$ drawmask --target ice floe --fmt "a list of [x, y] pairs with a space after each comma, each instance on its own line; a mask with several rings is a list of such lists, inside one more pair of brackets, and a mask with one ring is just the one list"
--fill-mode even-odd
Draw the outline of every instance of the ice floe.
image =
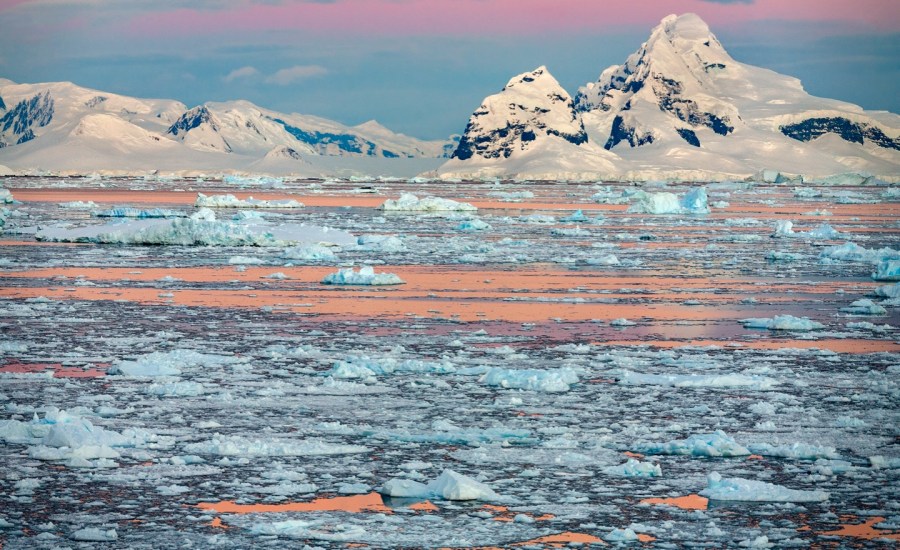
[[278, 208], [282, 209], [301, 208], [305, 206], [301, 203], [293, 199], [271, 200], [260, 200], [249, 197], [246, 199], [239, 199], [232, 194], [210, 195], [208, 196], [199, 192], [195, 204], [196, 207], [218, 208]]
[[397, 199], [388, 199], [379, 208], [384, 211], [401, 212], [431, 212], [454, 211], [465, 211], [469, 212], [476, 211], [477, 208], [469, 203], [459, 202], [453, 200], [430, 196], [420, 199], [415, 195], [408, 193], [404, 193]]
[[772, 318], [749, 318], [740, 320], [741, 324], [746, 328], [805, 332], [824, 329], [825, 325], [811, 320], [806, 317], [799, 318], [791, 315], [778, 315]]
[[680, 214], [684, 213], [695, 214], [709, 213], [707, 192], [705, 187], [698, 187], [688, 192], [682, 197], [670, 192], [658, 192], [650, 193], [643, 191], [639, 191], [634, 195], [632, 205], [626, 210], [630, 213], [661, 214]]
[[712, 500], [729, 501], [776, 502], [821, 502], [829, 499], [829, 494], [822, 491], [808, 491], [792, 489], [782, 486], [761, 481], [738, 478], [724, 478], [717, 472], [711, 472], [708, 477], [708, 487], [698, 493]]
[[734, 438], [722, 431], [718, 430], [708, 434], [696, 434], [682, 440], [674, 440], [663, 443], [648, 443], [638, 444], [635, 450], [642, 453], [651, 454], [682, 455], [712, 457], [725, 457], [746, 456], [751, 454], [751, 450], [736, 442]]
[[576, 371], [570, 368], [548, 369], [512, 369], [497, 367], [493, 367], [480, 378], [480, 383], [491, 386], [496, 386], [507, 389], [518, 389], [550, 393], [565, 392], [569, 391], [572, 385], [579, 382], [579, 377]]
[[487, 485], [476, 480], [448, 469], [442, 472], [437, 478], [426, 484], [407, 479], [394, 478], [384, 483], [380, 491], [384, 495], [393, 497], [416, 498], [434, 498], [448, 500], [473, 500], [498, 501], [502, 498]]
[[358, 272], [352, 268], [344, 268], [334, 273], [327, 275], [322, 281], [323, 284], [334, 285], [363, 285], [372, 286], [397, 285], [406, 283], [400, 277], [392, 273], [375, 273], [373, 266], [361, 266]]
[[728, 388], [739, 387], [758, 390], [768, 390], [778, 385], [779, 381], [769, 377], [737, 374], [701, 375], [669, 375], [638, 373], [631, 371], [625, 370], [616, 374], [618, 382], [624, 385], [649, 385], [668, 386], [681, 388], [700, 387], [717, 387]]
[[334, 443], [315, 439], [293, 439], [269, 436], [262, 439], [217, 434], [208, 440], [184, 445], [185, 452], [201, 455], [216, 455], [226, 457], [232, 456], [255, 457], [284, 456], [326, 456], [364, 453], [370, 450], [365, 446]]

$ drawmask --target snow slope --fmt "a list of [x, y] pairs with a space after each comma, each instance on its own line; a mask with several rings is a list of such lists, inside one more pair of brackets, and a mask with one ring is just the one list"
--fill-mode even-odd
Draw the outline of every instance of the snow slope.
[[[188, 109], [183, 103], [171, 100], [138, 99], [85, 88], [67, 82], [20, 84], [0, 78], [0, 165], [10, 168], [6, 172], [69, 172], [143, 173], [154, 170], [181, 173], [244, 171], [309, 176], [371, 174], [413, 175], [437, 164], [436, 158], [448, 156], [456, 142], [450, 139], [442, 141], [425, 141], [392, 132], [373, 120], [352, 128], [323, 118], [297, 114], [286, 114], [264, 109], [246, 101], [209, 103]], [[349, 160], [337, 167], [328, 157], [339, 157]], [[370, 159], [374, 162], [361, 162], [355, 159]]]
[[[543, 110], [545, 102], [531, 100], [535, 94], [522, 92], [521, 75], [514, 78], [502, 93], [489, 97], [470, 119], [468, 129], [452, 159], [438, 169], [440, 176], [495, 175], [540, 179], [550, 174], [563, 179], [581, 171], [584, 179], [591, 171], [596, 178], [608, 175], [604, 162], [614, 162], [616, 178], [634, 180], [669, 178], [696, 180], [752, 176], [766, 169], [816, 177], [853, 171], [874, 173], [895, 181], [900, 175], [900, 116], [892, 113], [866, 111], [853, 104], [810, 96], [795, 78], [734, 61], [698, 15], [686, 14], [665, 17], [642, 46], [623, 63], [603, 70], [598, 80], [579, 89], [572, 106], [554, 105], [548, 113], [523, 115], [516, 105]], [[543, 147], [529, 147], [513, 134], [498, 141], [497, 134], [544, 121], [544, 133], [575, 137], [578, 143], [547, 140]], [[542, 67], [547, 91], [568, 97]], [[478, 153], [503, 151], [502, 155], [485, 156], [472, 153]], [[596, 153], [599, 147], [616, 155]]]

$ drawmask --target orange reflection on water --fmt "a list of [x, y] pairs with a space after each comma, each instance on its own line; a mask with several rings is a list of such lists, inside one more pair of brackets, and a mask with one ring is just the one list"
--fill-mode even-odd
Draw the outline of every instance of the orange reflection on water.
[[220, 529], [228, 529], [231, 527], [229, 527], [223, 523], [220, 517], [215, 517], [209, 524], [210, 528]]
[[430, 512], [435, 512], [439, 510], [439, 508], [428, 500], [424, 501], [415, 503], [408, 506], [408, 508], [415, 511]]
[[648, 543], [657, 540], [654, 536], [647, 534], [643, 534], [639, 533], [638, 535], [637, 533], [638, 540], [643, 543]]
[[541, 544], [556, 548], [562, 548], [570, 543], [593, 544], [598, 544], [607, 545], [604, 541], [598, 537], [584, 533], [570, 532], [564, 532], [556, 534], [549, 535], [518, 543], [516, 543], [512, 546], [527, 546]]
[[[741, 344], [740, 349], [763, 350], [772, 350], [796, 348], [801, 349], [820, 349], [833, 351], [839, 353], [859, 353], [900, 352], [900, 344], [893, 341], [881, 340], [864, 340], [848, 338], [846, 339], [786, 340], [741, 340], [737, 343]], [[722, 346], [724, 342], [713, 340], [610, 340], [590, 342], [594, 346], [647, 346], [653, 348], [663, 348], [668, 349], [686, 347]]]
[[708, 507], [708, 499], [696, 494], [692, 494], [681, 497], [667, 498], [649, 498], [641, 500], [639, 504], [664, 505], [671, 506], [686, 510], [706, 510]]
[[77, 367], [64, 366], [60, 363], [26, 363], [15, 361], [10, 361], [0, 367], [0, 373], [16, 373], [20, 374], [35, 373], [39, 373], [49, 370], [53, 370], [53, 376], [57, 378], [96, 378], [106, 376], [106, 371], [95, 368], [84, 369]]
[[900, 540], [900, 532], [889, 530], [877, 529], [873, 526], [880, 522], [885, 521], [885, 517], [874, 517], [861, 524], [842, 524], [841, 528], [833, 531], [822, 532], [821, 535], [830, 536], [837, 536], [859, 538], [867, 540], [880, 539]]
[[309, 502], [296, 502], [281, 504], [238, 504], [234, 501], [204, 502], [195, 505], [200, 509], [213, 511], [219, 513], [240, 514], [259, 513], [296, 512], [341, 512], [358, 513], [369, 512], [392, 513], [391, 509], [384, 505], [381, 495], [375, 492], [364, 495], [343, 496], [330, 498], [318, 498]]

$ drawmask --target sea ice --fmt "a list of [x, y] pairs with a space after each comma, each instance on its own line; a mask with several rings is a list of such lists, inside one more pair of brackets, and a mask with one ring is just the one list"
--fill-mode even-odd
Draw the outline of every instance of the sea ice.
[[372, 286], [389, 285], [397, 285], [406, 283], [400, 277], [395, 274], [389, 273], [375, 273], [373, 266], [362, 266], [358, 272], [351, 268], [347, 268], [341, 269], [337, 272], [327, 275], [322, 281], [323, 284], [336, 285], [368, 285]]
[[396, 200], [391, 199], [387, 200], [379, 208], [384, 211], [417, 212], [456, 211], [477, 211], [476, 207], [468, 203], [457, 202], [453, 200], [430, 196], [420, 199], [414, 194], [404, 193]]
[[492, 229], [491, 225], [479, 219], [474, 219], [470, 220], [466, 220], [461, 222], [456, 226], [456, 230], [467, 232], [483, 231]]
[[110, 542], [118, 540], [117, 532], [114, 528], [105, 530], [101, 528], [93, 527], [87, 527], [74, 531], [70, 536], [71, 539], [76, 541], [95, 542]]
[[293, 260], [314, 261], [332, 261], [338, 259], [331, 247], [315, 244], [309, 244], [302, 246], [287, 248], [282, 252], [282, 258]]
[[616, 376], [619, 383], [625, 385], [656, 385], [682, 388], [697, 387], [740, 387], [758, 390], [765, 390], [773, 388], [780, 383], [776, 380], [768, 377], [737, 374], [703, 375], [665, 375], [638, 373], [625, 370]]
[[708, 475], [708, 487], [698, 493], [712, 500], [731, 501], [776, 502], [820, 502], [829, 499], [828, 493], [821, 491], [807, 491], [790, 489], [782, 486], [764, 482], [739, 478], [724, 478], [717, 472], [713, 472]]
[[834, 240], [842, 237], [842, 234], [828, 224], [822, 224], [814, 229], [806, 232], [793, 232], [793, 222], [786, 220], [777, 220], [775, 230], [773, 237], [802, 238], [807, 238], [815, 240]]
[[674, 214], [685, 213], [696, 214], [709, 213], [708, 199], [705, 187], [697, 187], [680, 198], [676, 194], [668, 192], [648, 193], [644, 191], [638, 191], [634, 196], [634, 203], [628, 208], [627, 212], [632, 213], [661, 214]]
[[111, 209], [94, 212], [93, 216], [97, 217], [112, 218], [136, 218], [140, 219], [157, 218], [168, 218], [187, 217], [186, 213], [175, 210], [158, 208], [148, 209], [142, 209], [131, 207], [115, 207]]
[[891, 285], [886, 285], [878, 287], [874, 292], [877, 296], [888, 298], [900, 298], [900, 283], [896, 283]]
[[872, 279], [879, 281], [900, 281], [900, 260], [890, 260], [881, 262], [876, 266], [876, 270], [872, 275]]
[[74, 209], [91, 209], [96, 208], [99, 206], [92, 201], [70, 201], [68, 202], [58, 203], [59, 208]]
[[883, 261], [890, 260], [900, 259], [900, 250], [897, 250], [885, 247], [880, 249], [867, 249], [849, 241], [848, 243], [837, 246], [826, 247], [820, 254], [820, 258], [831, 260], [866, 262], [875, 264]]
[[0, 188], [0, 204], [13, 204], [15, 201], [10, 191], [4, 188]]
[[384, 495], [394, 497], [421, 498], [437, 498], [447, 500], [477, 500], [496, 501], [502, 499], [499, 495], [486, 485], [471, 478], [448, 469], [442, 472], [439, 477], [426, 484], [420, 483], [412, 480], [395, 478], [388, 481], [383, 485], [380, 491]]
[[110, 367], [107, 372], [112, 375], [121, 375], [138, 377], [177, 376], [182, 373], [182, 368], [197, 369], [208, 369], [214, 366], [220, 366], [242, 362], [241, 359], [231, 356], [204, 354], [193, 350], [178, 349], [166, 352], [154, 352], [142, 355], [133, 360], [117, 360]]
[[758, 329], [778, 330], [801, 331], [810, 331], [824, 329], [825, 325], [811, 320], [806, 317], [799, 318], [789, 315], [778, 315], [773, 318], [751, 318], [739, 320], [745, 328]]
[[603, 472], [608, 475], [628, 477], [662, 477], [662, 471], [660, 465], [648, 461], [644, 462], [630, 458], [625, 463], [618, 465], [604, 468]]
[[639, 540], [637, 533], [633, 530], [629, 528], [622, 529], [614, 528], [602, 538], [609, 542], [621, 542], [623, 543], [637, 541]]
[[748, 445], [749, 450], [754, 454], [775, 457], [788, 458], [802, 460], [814, 460], [820, 458], [826, 458], [833, 459], [839, 457], [837, 450], [833, 447], [802, 443], [781, 444], [775, 445], [767, 443], [754, 443]]
[[848, 306], [841, 308], [842, 312], [858, 315], [883, 315], [887, 314], [887, 310], [883, 307], [875, 303], [869, 299], [861, 299], [853, 302]]
[[355, 243], [355, 237], [346, 232], [323, 227], [294, 224], [271, 225], [252, 220], [243, 222], [219, 221], [210, 209], [202, 208], [189, 218], [167, 219], [142, 219], [69, 229], [64, 227], [47, 227], [39, 229], [35, 236], [38, 241], [67, 242], [89, 242], [109, 244], [208, 246], [286, 246], [304, 243], [347, 245]]
[[684, 440], [675, 440], [663, 443], [644, 443], [637, 446], [636, 450], [643, 453], [652, 454], [685, 455], [713, 457], [730, 457], [751, 455], [750, 450], [736, 442], [733, 437], [718, 429], [715, 433], [693, 435]]
[[297, 201], [289, 199], [279, 200], [259, 200], [249, 197], [246, 199], [239, 199], [232, 194], [212, 195], [208, 196], [199, 192], [195, 204], [196, 207], [221, 208], [301, 208], [305, 205]]
[[301, 440], [297, 439], [289, 439], [269, 436], [265, 439], [251, 439], [239, 436], [230, 436], [215, 434], [210, 440], [184, 445], [185, 452], [204, 455], [262, 457], [260, 456], [323, 456], [364, 453], [370, 451], [367, 447], [356, 445], [340, 444], [312, 439]]
[[567, 392], [571, 389], [571, 385], [579, 382], [578, 374], [570, 368], [562, 368], [550, 370], [536, 369], [510, 369], [498, 367], [493, 367], [480, 378], [480, 383], [492, 386], [497, 386], [508, 389], [519, 389], [551, 393]]

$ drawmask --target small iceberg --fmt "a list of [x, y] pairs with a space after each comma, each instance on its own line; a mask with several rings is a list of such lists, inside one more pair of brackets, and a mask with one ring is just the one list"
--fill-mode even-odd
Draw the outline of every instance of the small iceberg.
[[745, 328], [758, 329], [796, 331], [810, 331], [824, 329], [825, 325], [811, 320], [806, 317], [799, 318], [789, 315], [778, 315], [773, 318], [753, 318], [743, 319], [739, 321]]
[[486, 485], [471, 478], [448, 469], [443, 471], [439, 477], [426, 484], [407, 479], [394, 478], [388, 481], [383, 485], [379, 492], [386, 496], [402, 498], [437, 498], [447, 500], [477, 500], [494, 501], [502, 499], [499, 495]]
[[239, 199], [232, 194], [212, 195], [208, 196], [199, 192], [195, 204], [196, 207], [218, 208], [301, 208], [305, 206], [298, 201], [289, 199], [275, 200], [260, 200], [249, 197], [245, 200]]
[[738, 478], [724, 478], [717, 472], [713, 472], [708, 475], [708, 488], [698, 493], [712, 500], [727, 501], [760, 502], [821, 502], [829, 499], [829, 494], [822, 491], [809, 491], [797, 490], [774, 484], [753, 480]]
[[477, 211], [476, 207], [470, 204], [442, 198], [430, 196], [420, 199], [415, 195], [407, 193], [403, 193], [397, 200], [390, 199], [386, 201], [379, 208], [384, 211], [407, 212], [427, 212], [450, 211]]
[[706, 188], [701, 186], [689, 192], [680, 198], [676, 194], [668, 192], [649, 193], [641, 191], [635, 194], [635, 202], [628, 208], [627, 213], [664, 214], [704, 214], [710, 212]]
[[358, 272], [351, 268], [341, 269], [337, 272], [327, 275], [322, 281], [323, 284], [336, 285], [365, 285], [370, 286], [397, 285], [406, 283], [398, 276], [391, 273], [375, 273], [373, 266], [362, 266]]

